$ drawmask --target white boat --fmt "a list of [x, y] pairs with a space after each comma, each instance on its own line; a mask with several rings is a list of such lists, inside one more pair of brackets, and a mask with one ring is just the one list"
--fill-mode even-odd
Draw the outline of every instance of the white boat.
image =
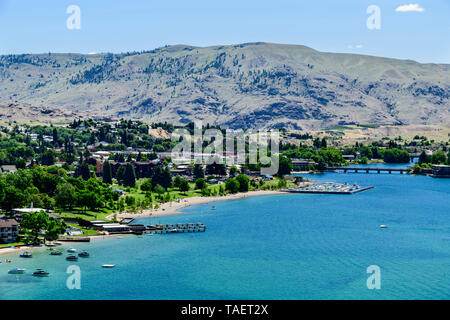
[[388, 226], [386, 225], [380, 225], [380, 228], [388, 228]]
[[113, 268], [116, 266], [113, 264], [103, 264], [102, 267], [105, 268]]
[[76, 249], [72, 248], [71, 248], [66, 251], [73, 253], [77, 251]]
[[8, 274], [24, 274], [26, 271], [26, 269], [23, 269], [18, 268], [10, 270], [9, 269]]

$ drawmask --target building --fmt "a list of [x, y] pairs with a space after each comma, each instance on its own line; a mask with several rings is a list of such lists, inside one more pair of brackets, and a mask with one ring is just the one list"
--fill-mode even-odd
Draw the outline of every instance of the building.
[[307, 171], [311, 170], [311, 167], [317, 163], [314, 160], [310, 159], [292, 159], [293, 172], [294, 171]]
[[433, 165], [431, 168], [433, 177], [442, 178], [450, 178], [450, 166], [444, 165]]
[[343, 159], [347, 161], [353, 161], [355, 160], [355, 156], [353, 155], [342, 155]]
[[17, 221], [13, 219], [0, 219], [0, 243], [12, 243], [17, 242], [18, 237], [19, 233], [19, 225]]
[[1, 166], [1, 172], [6, 173], [13, 173], [17, 171], [17, 167], [14, 165], [5, 165]]

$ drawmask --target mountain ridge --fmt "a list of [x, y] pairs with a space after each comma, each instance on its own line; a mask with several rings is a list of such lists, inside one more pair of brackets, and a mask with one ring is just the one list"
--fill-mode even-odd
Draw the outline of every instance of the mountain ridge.
[[450, 64], [424, 64], [414, 61], [353, 54], [321, 52], [305, 46], [257, 42], [233, 45], [198, 47], [181, 44], [159, 48], [149, 51], [114, 54], [110, 53], [89, 54], [63, 53], [8, 55], [0, 56], [0, 103], [8, 104], [16, 103], [69, 111], [84, 111], [96, 116], [114, 116], [159, 122], [166, 121], [181, 124], [196, 120], [203, 120], [211, 124], [218, 124], [232, 128], [250, 128], [288, 127], [294, 129], [315, 129], [355, 123], [392, 124], [450, 124]]

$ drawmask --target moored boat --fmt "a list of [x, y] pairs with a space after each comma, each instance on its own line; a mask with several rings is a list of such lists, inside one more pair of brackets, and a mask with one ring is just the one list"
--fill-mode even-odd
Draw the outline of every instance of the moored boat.
[[25, 252], [19, 255], [21, 256], [19, 257], [24, 258], [32, 258], [32, 254], [28, 252]]
[[48, 277], [49, 275], [49, 273], [41, 269], [37, 269], [33, 274], [33, 276], [38, 277]]
[[84, 258], [86, 258], [90, 256], [90, 254], [88, 252], [84, 251], [80, 253], [79, 252], [78, 256]]
[[61, 251], [53, 251], [49, 254], [54, 256], [58, 256], [62, 255], [62, 252]]
[[73, 253], [77, 251], [76, 249], [72, 248], [71, 248], [67, 250], [68, 252]]
[[103, 264], [102, 267], [105, 268], [113, 268], [116, 266], [113, 264]]
[[23, 269], [18, 268], [10, 270], [9, 269], [8, 274], [24, 274], [26, 271], [26, 269]]
[[77, 261], [78, 259], [78, 257], [73, 255], [66, 257], [66, 260], [71, 261]]

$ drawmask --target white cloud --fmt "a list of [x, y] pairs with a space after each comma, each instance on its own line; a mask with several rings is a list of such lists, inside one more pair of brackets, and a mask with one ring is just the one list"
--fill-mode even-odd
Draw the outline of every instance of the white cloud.
[[348, 45], [347, 48], [350, 49], [359, 49], [363, 48], [363, 45], [361, 44], [357, 44], [359, 45]]
[[421, 5], [418, 4], [406, 4], [408, 5], [403, 5], [396, 8], [396, 11], [399, 12], [423, 12], [425, 9], [419, 6]]

